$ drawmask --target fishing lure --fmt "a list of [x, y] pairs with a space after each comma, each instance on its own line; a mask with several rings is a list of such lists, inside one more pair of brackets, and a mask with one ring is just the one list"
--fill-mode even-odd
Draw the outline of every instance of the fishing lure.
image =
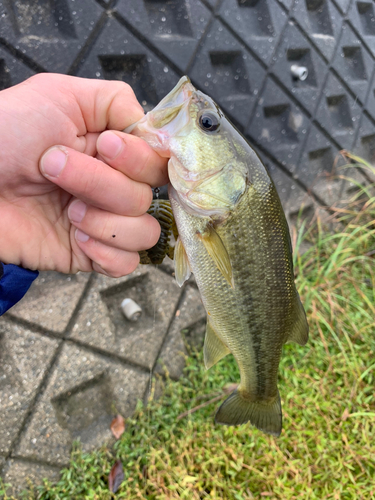
[[140, 251], [140, 264], [161, 264], [166, 256], [170, 257], [173, 261], [174, 253], [174, 246], [173, 242], [177, 241], [178, 235], [177, 227], [175, 223], [170, 203], [168, 199], [159, 199], [159, 188], [154, 188], [154, 198], [148, 211], [147, 212], [155, 218], [159, 223], [161, 227], [161, 233], [158, 241], [155, 246], [147, 250]]

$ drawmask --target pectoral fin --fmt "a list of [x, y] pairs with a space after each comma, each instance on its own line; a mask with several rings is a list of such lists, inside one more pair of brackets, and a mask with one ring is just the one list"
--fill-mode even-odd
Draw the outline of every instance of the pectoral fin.
[[291, 329], [287, 338], [287, 342], [295, 342], [301, 345], [305, 345], [308, 340], [308, 333], [309, 329], [307, 321], [305, 312], [301, 302], [299, 296], [297, 296], [293, 316], [294, 321]]
[[174, 254], [175, 274], [176, 280], [179, 286], [181, 287], [185, 281], [189, 279], [191, 272], [186, 253], [185, 249], [179, 237], [178, 238], [176, 244], [174, 248]]
[[207, 226], [207, 230], [203, 233], [198, 233], [198, 236], [201, 240], [205, 247], [208, 253], [215, 263], [217, 267], [223, 276], [227, 281], [232, 288], [234, 288], [234, 284], [232, 272], [232, 268], [229, 256], [227, 251], [219, 235], [212, 226]]
[[208, 319], [207, 324], [205, 337], [204, 348], [204, 361], [206, 369], [208, 369], [218, 362], [221, 359], [231, 352], [227, 347], [219, 338], [216, 334]]

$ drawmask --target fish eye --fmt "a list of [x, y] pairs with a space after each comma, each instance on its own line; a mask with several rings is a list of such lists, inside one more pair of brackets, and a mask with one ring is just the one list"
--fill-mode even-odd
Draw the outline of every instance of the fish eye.
[[220, 126], [220, 122], [218, 117], [213, 113], [207, 112], [203, 112], [199, 118], [199, 124], [200, 126], [204, 131], [211, 132], [218, 130]]

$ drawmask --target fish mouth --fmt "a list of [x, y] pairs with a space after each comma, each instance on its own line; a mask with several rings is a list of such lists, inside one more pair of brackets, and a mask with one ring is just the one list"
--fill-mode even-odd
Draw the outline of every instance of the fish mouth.
[[175, 87], [170, 91], [150, 113], [148, 113], [150, 125], [156, 129], [161, 129], [168, 125], [189, 102], [193, 94], [196, 90], [187, 76], [183, 76], [179, 81]]
[[123, 131], [144, 138], [161, 156], [170, 157], [169, 144], [170, 138], [180, 134], [189, 122], [189, 104], [196, 90], [187, 76], [183, 76], [176, 85], [160, 102], [153, 110], [149, 112], [139, 121]]

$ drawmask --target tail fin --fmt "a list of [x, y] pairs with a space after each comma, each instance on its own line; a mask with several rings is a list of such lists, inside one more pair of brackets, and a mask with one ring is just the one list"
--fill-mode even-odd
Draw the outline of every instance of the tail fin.
[[268, 434], [279, 436], [282, 429], [282, 414], [280, 397], [278, 392], [273, 402], [267, 404], [259, 402], [255, 402], [249, 401], [242, 396], [240, 391], [237, 388], [222, 404], [217, 411], [214, 422], [229, 425], [239, 425], [249, 421], [260, 430]]

